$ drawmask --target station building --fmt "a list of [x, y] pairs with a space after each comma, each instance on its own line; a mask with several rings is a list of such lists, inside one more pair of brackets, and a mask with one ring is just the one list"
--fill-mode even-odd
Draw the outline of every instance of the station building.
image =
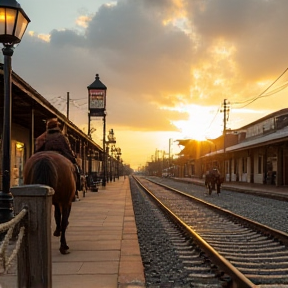
[[[77, 156], [77, 162], [79, 163], [83, 173], [87, 174], [91, 172], [101, 173], [102, 169], [103, 149], [81, 130], [59, 111], [48, 101], [27, 83], [18, 75], [12, 71], [11, 81], [12, 89], [11, 143], [11, 186], [20, 185], [23, 183], [23, 168], [26, 161], [34, 152], [35, 139], [46, 130], [46, 120], [50, 118], [57, 117], [63, 126], [63, 131], [69, 139], [72, 149]], [[4, 109], [3, 105], [4, 101], [4, 81], [3, 64], [0, 63], [0, 153], [0, 163], [2, 163], [2, 149], [3, 121]], [[2, 188], [2, 167], [0, 167], [0, 191]]]
[[184, 147], [180, 154], [182, 159], [183, 166], [175, 165], [173, 168], [175, 176], [184, 177], [198, 177], [202, 178], [206, 171], [212, 168], [217, 167], [224, 176], [226, 182], [240, 182], [255, 183], [280, 186], [288, 185], [288, 108], [275, 112], [236, 130], [226, 130], [225, 137], [223, 135], [216, 139], [210, 139], [205, 141], [187, 140], [178, 140], [178, 143]]

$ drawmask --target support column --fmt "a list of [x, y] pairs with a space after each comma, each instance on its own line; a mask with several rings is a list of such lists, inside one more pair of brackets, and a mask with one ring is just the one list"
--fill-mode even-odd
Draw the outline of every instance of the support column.
[[106, 145], [105, 147], [106, 141], [105, 142], [106, 136], [106, 115], [104, 115], [103, 118], [103, 151], [102, 168], [103, 175], [102, 180], [102, 186], [106, 186], [106, 182], [107, 164]]

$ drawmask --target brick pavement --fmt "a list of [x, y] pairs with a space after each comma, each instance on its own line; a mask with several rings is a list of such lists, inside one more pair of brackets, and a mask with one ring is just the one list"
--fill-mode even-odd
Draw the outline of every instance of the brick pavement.
[[[130, 190], [129, 179], [121, 177], [114, 182], [110, 182], [104, 187], [100, 187], [98, 192], [88, 192], [84, 199], [80, 193], [80, 201], [73, 203], [66, 236], [67, 242], [70, 248], [70, 254], [66, 255], [61, 255], [59, 251], [59, 238], [52, 237], [52, 278], [53, 288], [72, 288], [76, 287], [95, 288], [132, 288], [145, 287], [144, 271], [142, 263], [138, 241]], [[0, 288], [17, 288], [16, 275], [12, 273], [7, 275], [0, 275]], [[52, 228], [56, 227], [52, 218]]]

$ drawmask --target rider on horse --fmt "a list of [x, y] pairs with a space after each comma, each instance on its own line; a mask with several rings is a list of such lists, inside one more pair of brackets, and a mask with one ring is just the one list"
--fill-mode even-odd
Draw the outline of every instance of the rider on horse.
[[217, 189], [217, 193], [219, 196], [221, 184], [224, 182], [224, 178], [222, 177], [221, 176], [220, 171], [216, 168], [214, 168], [207, 171], [206, 170], [205, 179], [205, 185], [209, 190], [209, 196], [211, 193], [213, 189], [214, 191], [216, 187]]
[[68, 159], [74, 164], [77, 178], [76, 184], [77, 186], [77, 190], [79, 190], [80, 182], [80, 170], [78, 164], [76, 160], [76, 156], [71, 148], [70, 143], [67, 137], [63, 133], [61, 129], [60, 123], [56, 117], [51, 119], [47, 120], [46, 127], [46, 131], [37, 138], [35, 144], [35, 153], [42, 151], [54, 151], [60, 153]]

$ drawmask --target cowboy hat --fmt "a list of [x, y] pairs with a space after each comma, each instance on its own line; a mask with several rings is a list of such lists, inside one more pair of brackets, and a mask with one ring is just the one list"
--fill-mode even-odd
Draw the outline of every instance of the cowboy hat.
[[61, 124], [58, 120], [57, 118], [51, 118], [49, 119], [48, 119], [46, 123], [46, 127], [47, 129], [51, 129], [56, 128], [61, 126]]

